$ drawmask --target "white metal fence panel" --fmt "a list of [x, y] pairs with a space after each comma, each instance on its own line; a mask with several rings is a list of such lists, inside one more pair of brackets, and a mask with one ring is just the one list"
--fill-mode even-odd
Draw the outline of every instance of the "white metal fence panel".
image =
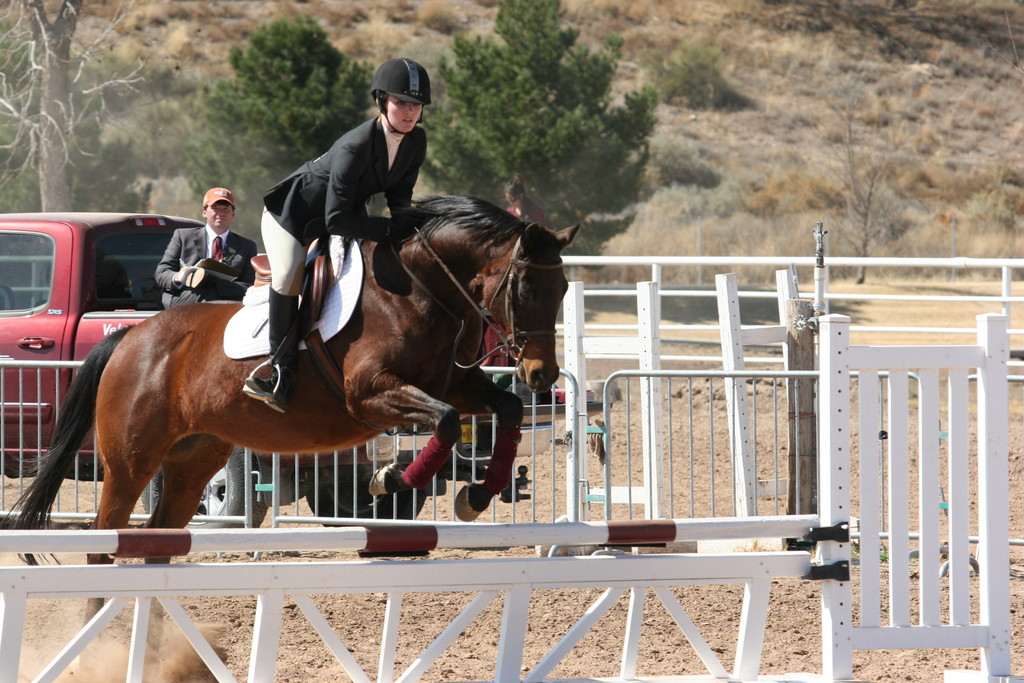
[[[454, 496], [459, 486], [482, 477], [490, 456], [496, 422], [493, 415], [464, 418], [462, 438], [445, 467], [426, 489], [389, 496], [371, 497], [366, 486], [374, 471], [390, 462], [410, 462], [431, 438], [427, 431], [383, 435], [355, 449], [316, 454], [262, 453], [237, 447], [223, 470], [211, 480], [199, 505], [192, 526], [254, 526], [298, 523], [327, 524], [370, 518], [379, 522], [412, 520], [455, 521]], [[573, 421], [567, 418], [568, 403], [578, 406], [583, 418], [600, 410], [581, 394], [573, 377], [564, 372], [555, 390], [540, 396], [517, 390], [527, 402], [514, 482], [494, 503], [481, 521], [508, 522], [552, 522], [558, 519], [580, 519], [579, 487], [567, 479], [586, 447], [586, 435], [573, 436]], [[0, 418], [0, 444], [3, 454], [3, 470], [0, 474], [0, 515], [12, 508], [33, 476], [50, 440], [63, 395], [80, 362], [0, 362], [0, 396], [4, 406]], [[54, 503], [53, 520], [86, 525], [95, 517], [103, 484], [90, 434]], [[159, 473], [145, 490], [131, 519], [136, 522], [146, 520], [162, 490], [162, 479]], [[491, 368], [490, 373], [509, 372], [510, 368]]]
[[[631, 370], [612, 373], [604, 384], [604, 461], [593, 466], [587, 500], [604, 508], [603, 516], [608, 519], [654, 518], [658, 516], [647, 501], [661, 499], [668, 501], [665, 510], [668, 517], [710, 517], [733, 516], [737, 510], [753, 515], [784, 514], [787, 510], [792, 477], [803, 476], [799, 469], [791, 472], [787, 455], [792, 443], [799, 443], [801, 429], [813, 429], [813, 421], [798, 420], [789, 407], [788, 384], [800, 382], [797, 391], [814, 391], [818, 372], [667, 370]], [[644, 467], [643, 430], [638, 426], [645, 418], [637, 405], [643, 403], [644, 388], [653, 384], [661, 384], [663, 399], [658, 420], [667, 430], [663, 441], [665, 468], [659, 477], [652, 476], [653, 470]], [[743, 391], [747, 400], [749, 428], [744, 432], [757, 494], [749, 508], [739, 503], [742, 490], [733, 485], [740, 479], [736, 470], [748, 464], [736, 459], [735, 437], [727, 405], [733, 398], [732, 391]], [[622, 398], [613, 404], [610, 397], [620, 394]]]

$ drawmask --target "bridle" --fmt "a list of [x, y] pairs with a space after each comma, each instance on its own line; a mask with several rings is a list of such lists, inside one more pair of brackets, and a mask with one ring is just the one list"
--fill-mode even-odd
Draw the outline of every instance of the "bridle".
[[[538, 264], [519, 258], [518, 254], [521, 250], [521, 236], [514, 246], [505, 273], [502, 277], [501, 283], [492, 295], [486, 307], [478, 306], [485, 323], [499, 334], [500, 344], [478, 361], [481, 362], [501, 348], [506, 348], [515, 360], [517, 367], [522, 361], [523, 350], [530, 337], [555, 335], [555, 329], [524, 330], [520, 329], [517, 322], [516, 305], [518, 299], [515, 295], [521, 270], [529, 268], [550, 270], [562, 267], [561, 259], [555, 264]], [[502, 289], [506, 290], [505, 303], [506, 319], [512, 331], [511, 338], [506, 336], [503, 329], [494, 321], [489, 312]]]
[[[469, 369], [479, 366], [488, 358], [503, 348], [508, 350], [518, 368], [522, 363], [523, 350], [531, 337], [555, 335], [556, 329], [520, 330], [517, 322], [515, 293], [521, 271], [529, 268], [550, 270], [563, 267], [561, 259], [551, 264], [539, 264], [520, 258], [522, 236], [518, 237], [509, 257], [509, 261], [499, 285], [491, 296], [486, 306], [474, 300], [435, 251], [424, 234], [417, 228], [422, 244], [488, 328], [494, 331], [500, 339], [497, 346], [472, 363], [466, 365], [453, 361], [460, 369]], [[466, 321], [455, 314], [421, 282], [398, 255], [395, 245], [391, 244], [392, 250], [406, 272], [434, 301], [454, 319], [461, 322], [462, 326], [454, 341], [453, 356], [464, 331]], [[511, 329], [510, 337], [490, 313], [501, 290], [506, 290], [505, 303], [506, 318]]]

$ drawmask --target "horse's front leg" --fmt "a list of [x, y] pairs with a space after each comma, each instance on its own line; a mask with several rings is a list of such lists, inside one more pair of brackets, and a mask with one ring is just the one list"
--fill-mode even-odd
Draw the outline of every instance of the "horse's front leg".
[[[509, 486], [520, 441], [524, 409], [523, 402], [515, 393], [500, 389], [486, 375], [482, 375], [483, 382], [476, 381], [472, 376], [466, 388], [470, 395], [479, 394], [483, 396], [483, 407], [497, 416], [497, 427], [490, 460], [481, 483], [473, 482], [461, 489], [456, 498], [455, 511], [460, 520], [473, 521], [488, 508], [493, 497], [499, 494]], [[478, 408], [466, 412], [480, 412]]]
[[[390, 384], [372, 394], [358, 405], [350, 406], [351, 412], [364, 420], [386, 424], [434, 424], [433, 435], [411, 464], [403, 469], [395, 462], [379, 470], [370, 481], [369, 490], [372, 495], [392, 494], [400, 491], [425, 488], [444, 465], [461, 434], [460, 411], [455, 407], [432, 397], [417, 388], [394, 379]], [[452, 402], [467, 413], [494, 412], [498, 418], [498, 427], [490, 464], [486, 471], [483, 483], [472, 483], [461, 490], [456, 499], [456, 515], [463, 521], [473, 521], [488, 507], [492, 498], [506, 488], [509, 484], [520, 437], [523, 409], [522, 401], [513, 393], [500, 389], [481, 371], [471, 373], [452, 390]], [[382, 386], [381, 377], [377, 377], [377, 387]]]
[[[349, 408], [352, 415], [367, 422], [389, 426], [407, 424], [433, 425], [433, 435], [414, 461], [404, 468], [396, 463], [389, 464], [376, 472], [369, 485], [369, 492], [373, 495], [391, 494], [407, 490], [425, 488], [445, 463], [461, 433], [459, 412], [452, 406], [393, 376], [376, 376], [373, 390], [361, 392], [366, 396], [362, 400], [350, 403]], [[352, 396], [360, 392], [349, 392]]]
[[473, 482], [461, 489], [456, 497], [455, 508], [456, 515], [463, 521], [473, 521], [488, 508], [493, 497], [499, 494], [509, 486], [521, 436], [521, 427], [524, 411], [522, 400], [513, 392], [502, 390], [482, 372], [469, 374], [466, 379], [458, 388], [459, 398], [452, 401], [468, 413], [493, 412], [497, 418], [497, 427], [490, 460], [481, 483]]

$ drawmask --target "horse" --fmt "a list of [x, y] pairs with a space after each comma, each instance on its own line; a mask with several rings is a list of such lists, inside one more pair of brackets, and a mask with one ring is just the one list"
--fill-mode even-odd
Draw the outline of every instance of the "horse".
[[[418, 233], [401, 244], [361, 242], [359, 248], [365, 267], [361, 297], [348, 324], [325, 344], [344, 390], [331, 393], [319, 377], [308, 352], [300, 353], [295, 391], [286, 414], [242, 394], [243, 379], [264, 359], [232, 360], [223, 351], [224, 328], [241, 303], [194, 303], [171, 308], [105, 338], [88, 356], [72, 383], [58, 419], [55, 435], [38, 473], [14, 507], [19, 513], [10, 526], [22, 529], [45, 528], [61, 484], [91, 426], [103, 472], [103, 489], [93, 529], [123, 529], [147, 483], [162, 470], [163, 490], [145, 526], [155, 528], [183, 528], [194, 514], [206, 483], [226, 462], [235, 444], [264, 452], [320, 452], [357, 446], [390, 428], [411, 425], [432, 426], [433, 438], [408, 467], [407, 477], [423, 485], [439, 471], [459, 436], [461, 415], [495, 413], [499, 431], [482, 482], [469, 482], [458, 494], [457, 515], [472, 522], [510, 482], [523, 413], [522, 399], [494, 384], [479, 366], [484, 326], [495, 326], [513, 354], [519, 379], [535, 392], [546, 391], [558, 377], [554, 325], [567, 286], [560, 253], [574, 240], [579, 225], [557, 231], [522, 221], [489, 202], [468, 197], [436, 196], [420, 198], [404, 212]], [[404, 485], [393, 468], [374, 477], [381, 486]], [[111, 564], [113, 556], [89, 553], [87, 564]]]

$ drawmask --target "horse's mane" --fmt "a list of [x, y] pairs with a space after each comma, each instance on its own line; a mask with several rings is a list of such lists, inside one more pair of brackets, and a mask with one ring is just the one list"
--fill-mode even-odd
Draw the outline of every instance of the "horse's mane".
[[409, 207], [401, 210], [401, 214], [411, 219], [421, 226], [421, 232], [429, 237], [440, 230], [451, 228], [473, 231], [478, 239], [482, 238], [492, 243], [503, 242], [521, 233], [526, 226], [523, 222], [503, 209], [487, 201], [473, 197], [440, 195], [432, 195], [419, 198]]

